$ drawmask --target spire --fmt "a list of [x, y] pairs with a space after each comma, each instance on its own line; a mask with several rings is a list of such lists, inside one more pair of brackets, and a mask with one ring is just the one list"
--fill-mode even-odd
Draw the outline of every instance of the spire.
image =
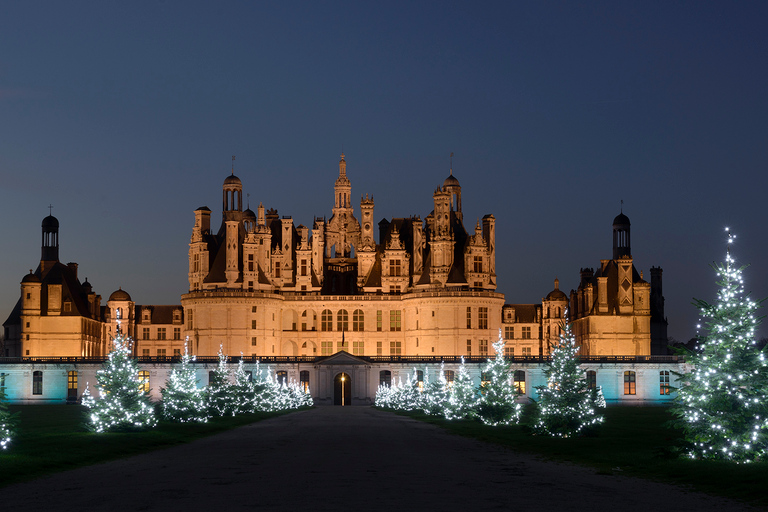
[[346, 165], [345, 156], [343, 152], [341, 154], [341, 159], [339, 162], [339, 174], [340, 178], [342, 177], [346, 177]]

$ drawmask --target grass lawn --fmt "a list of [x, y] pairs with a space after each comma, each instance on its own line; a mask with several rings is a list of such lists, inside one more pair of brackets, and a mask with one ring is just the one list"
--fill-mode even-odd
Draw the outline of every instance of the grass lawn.
[[672, 450], [681, 440], [680, 432], [666, 427], [665, 423], [673, 417], [667, 407], [642, 407], [614, 406], [606, 409], [606, 421], [596, 436], [567, 439], [556, 439], [543, 436], [531, 436], [523, 426], [489, 427], [474, 421], [451, 421], [418, 413], [402, 413], [423, 421], [437, 425], [453, 433], [509, 447], [517, 451], [538, 455], [551, 460], [566, 461], [594, 467], [602, 474], [636, 476], [673, 484], [687, 486], [698, 491], [742, 500], [757, 506], [768, 506], [768, 462], [739, 465], [726, 462], [696, 461], [679, 458]]
[[160, 422], [156, 428], [138, 432], [94, 434], [87, 431], [84, 422], [86, 409], [78, 405], [11, 405], [9, 410], [20, 413], [19, 435], [12, 441], [10, 448], [0, 455], [0, 487], [14, 483], [33, 479], [47, 474], [138, 454], [187, 442], [240, 426], [283, 414], [290, 411], [249, 414], [225, 418], [215, 418], [204, 424], [183, 424]]

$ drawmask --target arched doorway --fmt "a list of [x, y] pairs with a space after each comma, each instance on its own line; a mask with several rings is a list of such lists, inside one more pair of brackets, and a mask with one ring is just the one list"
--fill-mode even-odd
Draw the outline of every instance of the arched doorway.
[[334, 380], [334, 405], [338, 405], [347, 406], [351, 405], [351, 377], [346, 373], [342, 372], [342, 373], [337, 374]]

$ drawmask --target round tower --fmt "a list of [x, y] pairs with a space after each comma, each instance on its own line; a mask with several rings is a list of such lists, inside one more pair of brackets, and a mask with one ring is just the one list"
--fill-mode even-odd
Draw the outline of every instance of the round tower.
[[42, 220], [42, 240], [41, 261], [56, 262], [59, 260], [59, 242], [58, 238], [59, 224], [58, 220], [54, 216], [50, 215]]
[[223, 190], [223, 212], [224, 220], [239, 220], [240, 216], [238, 212], [242, 212], [242, 182], [238, 177], [233, 174], [224, 179]]
[[628, 217], [621, 212], [613, 221], [613, 259], [615, 260], [624, 257], [631, 257], [630, 230], [630, 221]]

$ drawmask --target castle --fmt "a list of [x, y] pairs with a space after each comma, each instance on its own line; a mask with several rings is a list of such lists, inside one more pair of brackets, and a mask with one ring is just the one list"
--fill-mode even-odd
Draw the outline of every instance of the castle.
[[[380, 220], [375, 238], [373, 196], [361, 196], [359, 221], [352, 205], [352, 188], [342, 153], [330, 219], [315, 217], [311, 229], [260, 205], [255, 212], [243, 207], [243, 184], [233, 173], [223, 181], [221, 225], [215, 233], [211, 228], [211, 211], [206, 205], [195, 210], [188, 259], [189, 290], [181, 296], [181, 305], [137, 305], [126, 290], [112, 292], [104, 307], [88, 281], [79, 282], [77, 263], [61, 264], [58, 252], [58, 219], [45, 217], [40, 265], [21, 280], [21, 298], [4, 324], [6, 358], [103, 358], [120, 321], [123, 330], [133, 337], [135, 355], [152, 364], [161, 364], [180, 354], [187, 339], [192, 352], [203, 358], [216, 355], [221, 345], [224, 353], [287, 363], [314, 362], [316, 370], [332, 361], [351, 365], [398, 364], [408, 360], [430, 361], [485, 358], [493, 353], [491, 346], [501, 332], [506, 341], [505, 354], [523, 362], [547, 355], [551, 344], [558, 336], [567, 311], [584, 357], [643, 357], [664, 353], [666, 338], [661, 268], [651, 268], [651, 284], [635, 269], [631, 253], [629, 219], [622, 213], [613, 221], [613, 259], [603, 260], [597, 271], [582, 269], [578, 288], [566, 295], [555, 278], [554, 287], [538, 304], [508, 304], [496, 288], [496, 218], [487, 213], [470, 233], [464, 227], [461, 203], [462, 189], [453, 171], [432, 194], [432, 210], [423, 220], [417, 216]], [[287, 377], [318, 380], [323, 371], [294, 370]], [[375, 377], [367, 377], [358, 394], [368, 396]], [[321, 394], [332, 388], [331, 376], [314, 388]]]

